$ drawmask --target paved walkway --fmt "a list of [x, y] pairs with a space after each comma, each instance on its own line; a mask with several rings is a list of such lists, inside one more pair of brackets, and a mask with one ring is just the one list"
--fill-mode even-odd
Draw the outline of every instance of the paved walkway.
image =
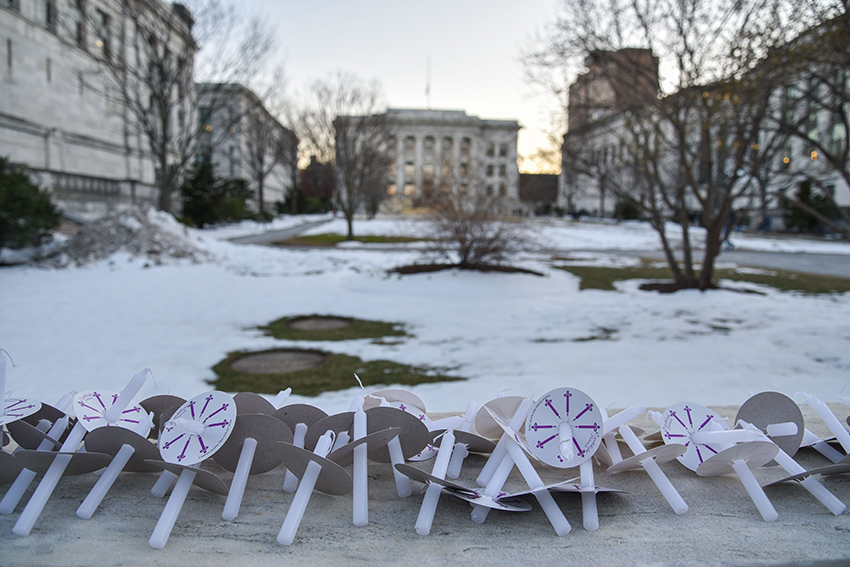
[[318, 221], [308, 222], [284, 229], [277, 230], [273, 230], [258, 234], [235, 237], [228, 240], [237, 244], [273, 245], [277, 242], [283, 241], [298, 235], [305, 231], [324, 224], [330, 222], [331, 219], [323, 219]]

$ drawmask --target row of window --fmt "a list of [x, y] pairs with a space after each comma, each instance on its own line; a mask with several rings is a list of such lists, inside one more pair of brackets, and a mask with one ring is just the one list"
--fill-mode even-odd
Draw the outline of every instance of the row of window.
[[[507, 186], [504, 184], [499, 184], [498, 187], [491, 185], [487, 185], [485, 189], [486, 195], [492, 197], [498, 192], [498, 196], [503, 197], [507, 196]], [[403, 187], [403, 194], [411, 198], [416, 192], [414, 183], [405, 183]], [[387, 195], [394, 196], [398, 195], [398, 187], [396, 183], [389, 183], [387, 187]], [[423, 188], [423, 193], [427, 196], [431, 196], [433, 192], [433, 185], [429, 184]], [[463, 194], [467, 192], [469, 185], [463, 182], [458, 188], [459, 193]]]
[[[103, 10], [97, 9], [89, 9], [85, 0], [71, 0], [62, 3], [64, 9], [60, 11], [58, 0], [40, 0], [40, 6], [34, 17], [49, 31], [71, 41], [88, 52], [92, 46], [96, 49], [95, 55], [107, 61], [111, 60], [112, 52], [111, 16]], [[0, 0], [0, 6], [20, 12], [20, 0]], [[94, 40], [92, 45], [89, 44], [89, 32]]]

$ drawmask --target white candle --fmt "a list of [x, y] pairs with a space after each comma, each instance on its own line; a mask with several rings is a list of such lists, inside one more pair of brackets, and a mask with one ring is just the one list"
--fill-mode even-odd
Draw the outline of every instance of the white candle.
[[[458, 479], [462, 465], [469, 452], [465, 444], [457, 443], [454, 448], [446, 473], [446, 477], [452, 479]], [[460, 430], [466, 433], [470, 432], [473, 425], [473, 419], [478, 406], [474, 400], [468, 403], [467, 409], [463, 417], [463, 422], [460, 427]]]
[[[416, 533], [420, 535], [428, 535], [430, 532], [440, 495], [442, 491], [442, 487], [438, 484], [432, 483], [427, 487], [415, 526]], [[455, 436], [451, 430], [447, 430], [442, 439], [431, 475], [437, 478], [444, 479], [448, 468], [450, 458], [453, 451]]]
[[[360, 527], [368, 525], [368, 474], [367, 445], [363, 443], [354, 449], [353, 456], [353, 525]], [[354, 440], [356, 441], [366, 436], [368, 430], [367, 425], [367, 416], [363, 409], [363, 399], [361, 396], [354, 415], [353, 430]]]
[[821, 439], [809, 430], [804, 428], [803, 442], [807, 445], [810, 445], [820, 453], [834, 463], [837, 463], [843, 459], [845, 455]]
[[404, 459], [401, 444], [397, 435], [387, 445], [392, 465], [398, 496], [404, 498], [412, 495], [412, 489], [408, 477], [397, 470], [395, 465], [404, 463]]
[[603, 426], [603, 434], [617, 430], [621, 426], [638, 417], [647, 411], [645, 406], [631, 406], [610, 418], [604, 419]]
[[761, 440], [762, 436], [760, 432], [751, 430], [741, 429], [727, 430], [709, 431], [705, 430], [701, 431], [696, 431], [691, 434], [691, 441], [702, 445], [732, 443], [730, 444], [748, 442]]
[[271, 403], [275, 409], [280, 409], [285, 403], [289, 397], [291, 393], [291, 388], [287, 388], [287, 389], [280, 391], [272, 401]]
[[[491, 478], [503, 459], [507, 453], [507, 435], [503, 434], [494, 450], [476, 480], [477, 484], [482, 487], [488, 486]], [[524, 398], [511, 420], [509, 424], [510, 428], [514, 431], [518, 431], [521, 427], [530, 409], [533, 402], [531, 398]]]
[[150, 370], [145, 368], [134, 376], [120, 394], [111, 407], [104, 412], [104, 418], [108, 423], [113, 424], [117, 422], [120, 418], [122, 413], [131, 402], [143, 385]]
[[538, 474], [519, 445], [511, 439], [507, 446], [508, 452], [528, 485], [534, 491], [533, 493], [553, 527], [557, 535], [562, 537], [569, 533], [571, 529], [569, 522], [555, 502], [549, 490], [540, 490], [545, 486]]
[[[283, 545], [289, 545], [293, 543], [296, 532], [300, 524], [318, 478], [321, 471], [321, 465], [312, 460], [307, 466], [279, 533], [277, 541]], [[318, 441], [314, 453], [323, 457], [327, 455], [332, 445], [332, 431], [327, 431]]]
[[[10, 514], [18, 504], [34, 478], [38, 473], [24, 468], [18, 476], [0, 502], [0, 513], [5, 514]], [[59, 439], [68, 426], [69, 418], [66, 414], [54, 423], [46, 435], [54, 441]], [[54, 444], [49, 440], [42, 440], [36, 450], [43, 451], [52, 450]], [[64, 412], [70, 404], [70, 400], [63, 406], [57, 404], [57, 408]]]
[[222, 518], [228, 521], [232, 521], [238, 516], [245, 489], [257, 446], [257, 441], [251, 437], [244, 439], [240, 455], [231, 485], [222, 514]]
[[179, 476], [167, 470], [163, 470], [151, 490], [151, 494], [159, 498], [163, 498], [174, 481]]
[[770, 522], [774, 521], [778, 518], [778, 514], [761, 487], [745, 461], [741, 460], [737, 460], [732, 463], [733, 468], [765, 521]]
[[[308, 428], [306, 424], [302, 423], [297, 423], [295, 429], [293, 436], [293, 445], [303, 449], [306, 434]], [[288, 469], [285, 474], [283, 489], [287, 492], [293, 492], [297, 489], [299, 481], [297, 477]]]
[[178, 516], [185, 501], [186, 497], [196, 475], [196, 472], [189, 469], [184, 469], [181, 473], [178, 480], [149, 540], [149, 544], [156, 549], [162, 549], [166, 544]]
[[[71, 459], [70, 454], [56, 456], [27, 504], [18, 520], [13, 528], [13, 532], [20, 536], [27, 536], [37, 520]], [[78, 421], [72, 429], [59, 451], [66, 453], [72, 453], [77, 450], [86, 432], [82, 423]]]
[[[498, 464], [494, 471], [490, 476], [490, 480], [486, 487], [483, 488], [483, 493], [490, 498], [494, 498], [498, 495], [511, 472], [514, 466], [514, 462], [507, 450], [508, 441], [504, 443], [505, 451], [505, 455]], [[485, 521], [491, 508], [483, 505], [474, 504], [471, 517], [474, 522], [480, 524]]]
[[[688, 506], [681, 496], [666, 476], [656, 461], [652, 457], [641, 460], [641, 465], [655, 484], [675, 513], [681, 515], [688, 511]], [[624, 425], [619, 428], [620, 433], [633, 453], [637, 456], [646, 452], [644, 447], [637, 437], [628, 425]]]
[[817, 398], [813, 396], [806, 396], [805, 403], [815, 410], [828, 427], [839, 442], [846, 453], [850, 454], [850, 434], [847, 430], [838, 420], [829, 408], [826, 403], [822, 402]]
[[580, 464], [581, 485], [583, 490], [581, 495], [582, 499], [583, 523], [586, 530], [591, 531], [597, 530], [599, 526], [595, 487], [595, 483], [593, 471], [592, 460], [586, 460]]
[[83, 519], [90, 519], [117, 478], [135, 452], [135, 450], [130, 444], [126, 444], [121, 447], [89, 493], [76, 511], [77, 516]]

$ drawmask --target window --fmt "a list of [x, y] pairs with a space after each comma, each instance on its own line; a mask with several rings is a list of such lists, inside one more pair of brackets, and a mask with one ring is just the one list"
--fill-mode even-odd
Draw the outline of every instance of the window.
[[489, 142], [486, 152], [487, 157], [493, 157], [495, 154], [495, 144]]
[[507, 189], [505, 185], [506, 184], [500, 184], [499, 187], [499, 196], [501, 197], [505, 197], [507, 193]]
[[488, 177], [492, 177], [494, 173], [494, 166], [491, 164], [486, 166], [486, 174]]
[[502, 157], [506, 157], [507, 155], [508, 149], [508, 145], [506, 144], [500, 144], [499, 149], [499, 156]]
[[405, 165], [404, 170], [405, 176], [412, 177], [415, 173], [415, 166], [413, 162], [406, 162]]
[[46, 29], [50, 31], [55, 33], [56, 29], [56, 11], [55, 0], [44, 0], [45, 18], [45, 25]]
[[423, 165], [423, 175], [427, 177], [433, 177], [435, 170], [435, 166], [431, 163], [427, 163]]
[[442, 150], [443, 154], [451, 154], [453, 148], [454, 142], [453, 138], [449, 137], [444, 137], [442, 141]]
[[387, 194], [391, 196], [393, 196], [397, 195], [397, 185], [394, 183], [389, 183], [387, 189]]
[[415, 192], [415, 189], [414, 184], [410, 183], [406, 183], [404, 186], [404, 194], [408, 196], [412, 196]]
[[460, 164], [460, 172], [461, 176], [466, 177], [469, 175], [469, 166], [467, 163], [464, 163]]
[[505, 177], [506, 175], [506, 165], [504, 164], [500, 164], [499, 167], [499, 176], [501, 177]]
[[85, 29], [86, 25], [85, 12], [85, 5], [84, 0], [75, 0], [71, 18], [72, 18], [72, 28], [74, 36], [74, 39], [78, 46], [85, 49], [86, 45]]
[[111, 57], [110, 16], [101, 10], [96, 10], [95, 35], [96, 39], [95, 44], [99, 51], [99, 53], [104, 60], [109, 61]]
[[424, 138], [424, 149], [429, 152], [434, 150], [435, 144], [435, 140], [433, 136], [428, 136]]
[[411, 136], [407, 136], [404, 141], [404, 150], [406, 156], [413, 156], [415, 151], [415, 137]]
[[461, 141], [460, 151], [462, 156], [468, 157], [471, 153], [472, 141], [469, 137], [464, 137]]
[[19, 11], [19, 7], [18, 0], [0, 0], [0, 6], [8, 8], [17, 11]]
[[493, 196], [494, 192], [494, 187], [491, 185], [487, 185], [486, 190], [486, 195], [489, 196]]

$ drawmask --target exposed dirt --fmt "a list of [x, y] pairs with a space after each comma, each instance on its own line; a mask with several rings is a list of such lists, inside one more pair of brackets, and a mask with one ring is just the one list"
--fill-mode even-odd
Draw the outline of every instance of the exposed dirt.
[[316, 367], [322, 364], [326, 360], [326, 355], [314, 351], [292, 350], [278, 350], [248, 354], [232, 362], [230, 366], [234, 370], [250, 374], [279, 374], [298, 371]]
[[351, 326], [351, 321], [347, 319], [339, 317], [324, 316], [306, 316], [293, 319], [286, 325], [290, 328], [303, 331], [310, 331], [333, 330]]
[[543, 276], [545, 274], [528, 269], [505, 265], [493, 264], [483, 264], [472, 266], [465, 266], [457, 264], [433, 263], [435, 264], [413, 264], [394, 268], [388, 271], [391, 273], [396, 273], [404, 275], [433, 272], [456, 269], [485, 272], [521, 273], [539, 276]]

